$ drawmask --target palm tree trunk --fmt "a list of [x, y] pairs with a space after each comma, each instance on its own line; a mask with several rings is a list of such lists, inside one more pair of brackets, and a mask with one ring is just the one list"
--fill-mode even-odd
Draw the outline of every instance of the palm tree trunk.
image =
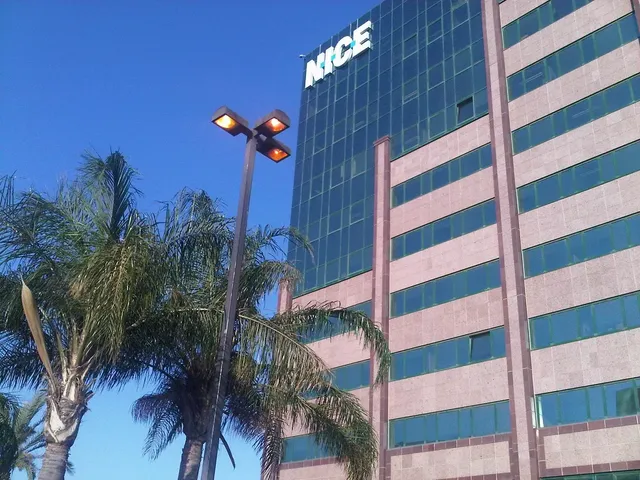
[[182, 455], [179, 473], [178, 480], [197, 480], [202, 456], [203, 441], [199, 440], [195, 440], [187, 438], [184, 445]]
[[38, 476], [38, 480], [64, 480], [66, 470], [68, 461], [70, 446], [65, 444], [55, 443], [47, 443], [42, 463], [42, 467]]

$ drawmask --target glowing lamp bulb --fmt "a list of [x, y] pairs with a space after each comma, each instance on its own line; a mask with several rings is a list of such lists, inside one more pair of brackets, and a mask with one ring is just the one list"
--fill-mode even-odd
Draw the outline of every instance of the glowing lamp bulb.
[[226, 114], [215, 120], [216, 125], [226, 130], [229, 130], [233, 128], [237, 125], [237, 123], [233, 118]]
[[276, 162], [278, 162], [282, 160], [288, 156], [288, 153], [280, 149], [276, 148], [272, 148], [268, 153], [267, 156], [271, 159]]
[[275, 117], [270, 119], [267, 123], [268, 128], [273, 132], [276, 133], [283, 131], [286, 127], [286, 125], [282, 122], [276, 118]]

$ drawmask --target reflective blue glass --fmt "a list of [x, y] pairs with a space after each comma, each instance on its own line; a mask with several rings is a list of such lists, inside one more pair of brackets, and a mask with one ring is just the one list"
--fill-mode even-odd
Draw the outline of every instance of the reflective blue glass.
[[[561, 8], [553, 8], [555, 2], [549, 1], [543, 4], [519, 18], [503, 27], [503, 34], [504, 48], [506, 49], [543, 29], [552, 23], [557, 21], [574, 11], [594, 0], [560, 0], [562, 4]], [[505, 0], [499, 0], [500, 3]]]
[[[517, 154], [527, 150], [604, 116], [619, 110], [628, 104], [637, 102], [640, 98], [640, 75], [635, 75], [577, 102], [532, 123], [524, 126], [512, 132], [513, 146], [513, 153]], [[549, 124], [548, 118], [552, 118]]]
[[640, 224], [640, 213], [572, 234], [563, 238], [544, 244], [529, 248], [523, 251], [525, 276], [530, 277], [555, 270], [612, 253], [640, 245], [640, 235], [631, 235]]
[[[395, 317], [468, 296], [500, 286], [500, 274], [499, 261], [496, 260], [457, 272], [405, 289], [391, 293], [391, 316]], [[422, 288], [422, 304], [415, 310], [416, 306], [413, 302], [413, 293], [418, 288]], [[411, 291], [411, 300], [407, 301], [408, 292]], [[412, 309], [408, 309], [409, 303]]]

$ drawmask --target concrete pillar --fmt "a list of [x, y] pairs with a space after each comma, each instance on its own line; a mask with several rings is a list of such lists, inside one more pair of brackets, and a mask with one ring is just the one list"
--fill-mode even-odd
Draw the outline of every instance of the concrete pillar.
[[487, 81], [491, 136], [494, 184], [497, 214], [502, 288], [503, 312], [505, 329], [511, 424], [510, 457], [511, 471], [513, 480], [530, 480], [539, 478], [536, 433], [534, 429], [532, 406], [533, 390], [530, 353], [528, 349], [528, 320], [527, 316], [517, 200], [514, 174], [510, 122], [499, 8], [497, 0], [482, 0], [482, 7], [484, 42], [487, 71]]
[[[389, 340], [389, 314], [390, 224], [390, 139], [388, 135], [374, 142], [375, 171], [374, 190], [374, 232], [372, 286], [372, 319], [384, 333], [385, 337]], [[388, 379], [383, 384], [376, 386], [372, 385], [370, 389], [369, 408], [371, 421], [379, 437], [378, 474], [376, 478], [380, 480], [390, 479], [390, 460], [387, 456], [388, 438]], [[377, 376], [378, 370], [375, 358], [372, 351], [371, 360], [371, 375], [372, 381]]]

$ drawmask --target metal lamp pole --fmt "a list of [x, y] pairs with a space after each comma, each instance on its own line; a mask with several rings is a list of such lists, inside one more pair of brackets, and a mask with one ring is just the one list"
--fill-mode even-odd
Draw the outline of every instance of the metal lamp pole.
[[214, 480], [218, 453], [222, 419], [226, 398], [226, 390], [230, 365], [230, 358], [233, 345], [235, 321], [237, 314], [238, 290], [242, 271], [248, 216], [256, 153], [258, 151], [277, 163], [290, 155], [290, 150], [272, 137], [289, 127], [290, 123], [288, 116], [277, 109], [259, 121], [254, 129], [250, 129], [244, 119], [226, 107], [221, 107], [213, 116], [212, 122], [234, 136], [243, 133], [247, 138], [245, 149], [243, 171], [229, 271], [224, 316], [216, 362], [213, 392], [213, 402], [214, 408], [206, 445], [201, 480]]

